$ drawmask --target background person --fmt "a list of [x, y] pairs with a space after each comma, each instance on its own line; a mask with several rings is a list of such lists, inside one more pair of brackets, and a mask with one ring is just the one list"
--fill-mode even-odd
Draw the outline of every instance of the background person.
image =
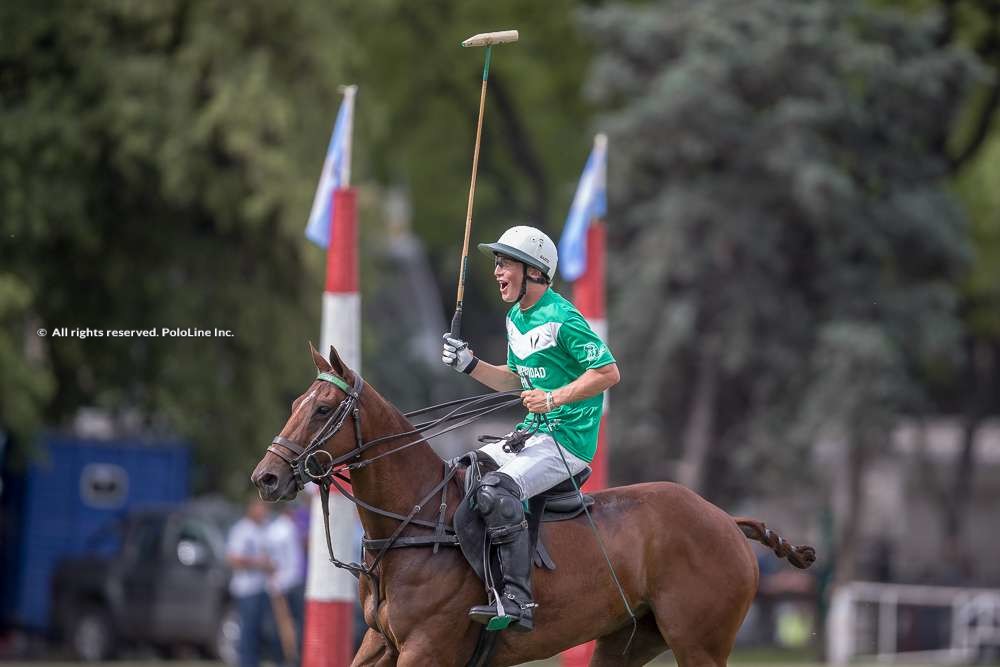
[[[266, 530], [267, 554], [275, 567], [268, 580], [269, 592], [272, 598], [280, 638], [283, 631], [282, 624], [291, 621], [295, 651], [291, 655], [283, 640], [281, 642], [285, 665], [297, 664], [301, 653], [304, 600], [304, 573], [303, 564], [305, 559], [298, 529], [291, 515], [293, 507], [286, 503], [268, 525]], [[282, 616], [288, 614], [287, 622]]]
[[227, 561], [233, 571], [230, 583], [230, 592], [237, 605], [240, 622], [239, 667], [257, 667], [260, 662], [260, 653], [265, 625], [270, 616], [270, 601], [267, 590], [268, 576], [275, 571], [275, 566], [268, 554], [267, 523], [269, 511], [265, 502], [255, 497], [247, 503], [245, 515], [231, 528], [227, 542]]

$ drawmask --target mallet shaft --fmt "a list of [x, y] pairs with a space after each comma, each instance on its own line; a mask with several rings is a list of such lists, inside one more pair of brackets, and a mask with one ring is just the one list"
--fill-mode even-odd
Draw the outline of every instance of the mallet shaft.
[[462, 304], [464, 297], [464, 292], [466, 269], [471, 233], [471, 226], [480, 150], [484, 111], [487, 88], [487, 79], [485, 74], [482, 83], [472, 168], [465, 226], [465, 231], [463, 245], [462, 264], [457, 296], [457, 303]]
[[472, 216], [477, 176], [489, 69], [493, 45], [518, 41], [519, 35], [517, 30], [503, 31], [479, 34], [467, 39], [462, 43], [463, 47], [485, 46], [486, 50], [482, 81], [479, 109], [474, 150], [461, 262], [457, 291], [456, 308], [451, 323], [450, 334], [458, 339], [460, 335], [471, 230]]

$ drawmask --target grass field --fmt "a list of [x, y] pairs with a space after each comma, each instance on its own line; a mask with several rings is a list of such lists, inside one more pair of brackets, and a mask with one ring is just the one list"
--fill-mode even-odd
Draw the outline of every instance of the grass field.
[[[766, 665], [772, 665], [776, 667], [826, 667], [825, 663], [812, 661], [808, 657], [781, 652], [767, 651], [746, 651], [732, 655], [729, 663], [730, 667], [762, 667]], [[676, 663], [669, 653], [649, 665], [653, 667], [675, 667]], [[560, 662], [556, 659], [528, 663], [522, 667], [559, 667]], [[884, 663], [880, 665], [860, 663], [852, 663], [851, 667], [884, 667]], [[918, 667], [915, 665], [908, 665], [901, 663], [893, 663], [895, 667]]]
[[[125, 661], [117, 661], [105, 663], [91, 663], [87, 667], [221, 667], [222, 663], [209, 662], [169, 661], [145, 661], [141, 662]], [[737, 667], [745, 665], [775, 665], [781, 667], [825, 667], [824, 663], [810, 662], [763, 662], [757, 659], [741, 660], [735, 657], [728, 663], [733, 667]], [[73, 662], [54, 662], [34, 661], [32, 662], [3, 662], [4, 667], [80, 667], [85, 663]], [[546, 660], [527, 663], [523, 667], [559, 667], [560, 663], [557, 659]], [[671, 658], [657, 660], [650, 665], [654, 667], [669, 667], [677, 665]], [[884, 667], [884, 665], [868, 665], [857, 663], [850, 667]], [[899, 663], [894, 663], [895, 667], [908, 667]]]
[[[777, 667], [825, 667], [823, 663], [816, 662], [786, 653], [766, 651], [736, 653], [729, 662], [732, 667], [773, 665]], [[222, 667], [221, 663], [202, 661], [130, 661], [91, 664], [87, 667]], [[4, 662], [2, 667], [81, 667], [82, 663], [72, 662], [55, 662], [33, 661], [31, 662]], [[521, 667], [559, 667], [560, 663], [558, 658], [528, 663]], [[668, 655], [650, 664], [654, 667], [670, 667], [676, 665], [675, 661]], [[853, 663], [850, 667], [883, 667], [872, 664]], [[901, 663], [894, 663], [895, 667], [909, 667]]]
[[[123, 661], [103, 663], [93, 663], [87, 667], [220, 667], [222, 663], [206, 662], [160, 661], [130, 662]], [[824, 663], [812, 662], [789, 662], [773, 663], [761, 662], [756, 660], [744, 661], [734, 657], [728, 664], [732, 667], [755, 665], [759, 666], [770, 664], [779, 667], [826, 667]], [[38, 662], [5, 662], [3, 667], [80, 667], [84, 663], [74, 662]], [[559, 667], [560, 662], [555, 659], [526, 663], [523, 667]], [[653, 667], [670, 667], [677, 664], [671, 659], [661, 660], [649, 664]], [[884, 667], [884, 665], [853, 663], [850, 667]], [[899, 663], [893, 663], [895, 667], [919, 667], [914, 665], [910, 666]]]

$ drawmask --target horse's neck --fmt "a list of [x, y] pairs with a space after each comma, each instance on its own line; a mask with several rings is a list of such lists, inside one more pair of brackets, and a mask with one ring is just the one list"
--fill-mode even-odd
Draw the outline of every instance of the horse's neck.
[[[369, 505], [406, 516], [442, 478], [444, 468], [442, 460], [426, 442], [402, 448], [422, 436], [414, 435], [389, 439], [365, 453], [362, 457], [366, 459], [382, 456], [378, 461], [352, 473], [352, 487], [357, 497]], [[370, 388], [365, 389], [370, 399], [364, 409], [362, 424], [362, 438], [366, 442], [389, 435], [411, 431], [413, 426], [398, 410]], [[398, 521], [378, 515], [359, 507], [359, 512], [366, 535], [371, 538], [387, 537], [399, 526]]]

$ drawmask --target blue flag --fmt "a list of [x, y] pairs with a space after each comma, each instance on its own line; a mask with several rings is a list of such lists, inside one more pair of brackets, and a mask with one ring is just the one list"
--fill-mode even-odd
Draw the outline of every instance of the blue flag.
[[597, 134], [594, 141], [594, 147], [588, 159], [578, 185], [558, 246], [560, 272], [564, 280], [571, 282], [576, 280], [586, 270], [587, 244], [587, 229], [594, 219], [603, 218], [607, 211], [606, 186], [606, 165], [607, 139], [604, 134]]
[[344, 99], [339, 110], [324, 162], [321, 177], [316, 191], [305, 234], [309, 240], [324, 248], [329, 245], [330, 229], [332, 222], [332, 195], [334, 190], [348, 186], [350, 178], [351, 148], [354, 102], [357, 86], [347, 86], [344, 90]]

